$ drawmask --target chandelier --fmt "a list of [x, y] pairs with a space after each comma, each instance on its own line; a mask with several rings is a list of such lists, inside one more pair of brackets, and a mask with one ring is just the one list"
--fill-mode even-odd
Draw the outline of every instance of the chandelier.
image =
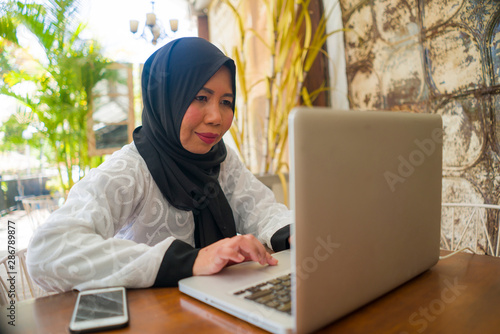
[[[146, 14], [146, 22], [141, 35], [138, 36], [150, 41], [154, 46], [159, 41], [167, 37], [170, 37], [166, 32], [160, 20], [156, 16], [154, 12], [154, 1], [151, 1], [152, 7], [152, 11]], [[138, 33], [139, 24], [139, 20], [130, 20], [130, 31], [134, 34]], [[174, 33], [178, 30], [178, 19], [169, 19], [170, 30]]]

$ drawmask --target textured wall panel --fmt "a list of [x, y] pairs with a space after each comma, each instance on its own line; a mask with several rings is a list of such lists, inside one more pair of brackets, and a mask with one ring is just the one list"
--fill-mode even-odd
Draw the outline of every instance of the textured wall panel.
[[388, 43], [392, 43], [400, 41], [410, 35], [413, 28], [412, 27], [411, 23], [416, 21], [417, 7], [417, 0], [403, 0], [399, 1], [387, 0], [381, 0], [373, 3], [373, 8], [375, 16], [375, 22], [377, 27], [377, 31], [381, 39]]
[[454, 17], [459, 12], [463, 5], [464, 1], [450, 0], [428, 0], [423, 2], [424, 7], [423, 11], [426, 15], [422, 18], [422, 25], [424, 29], [432, 29], [444, 24]]
[[484, 85], [481, 64], [481, 55], [479, 43], [467, 32], [460, 29], [449, 28], [441, 33], [431, 36], [427, 40], [424, 49], [429, 70], [431, 88], [436, 95], [457, 94], [462, 91], [473, 90], [478, 88]]
[[[435, 113], [442, 115], [444, 128], [443, 163], [443, 202], [494, 204], [500, 204], [500, 0], [372, 0], [358, 1], [340, 0], [344, 26], [348, 29], [345, 33], [347, 75], [351, 107], [357, 109], [382, 109], [396, 111]], [[497, 240], [499, 214], [493, 210], [485, 210], [481, 214], [492, 240]], [[464, 226], [463, 220], [452, 218], [447, 211], [444, 217], [450, 226], [443, 226], [443, 231], [450, 242]], [[475, 246], [473, 234], [463, 235], [469, 246], [491, 253], [491, 249], [486, 246], [486, 235], [483, 230]], [[466, 216], [467, 212], [463, 211], [459, 216]]]
[[388, 56], [386, 65], [382, 74], [382, 95], [385, 100], [385, 105], [390, 107], [399, 105], [412, 104], [418, 102], [425, 102], [428, 98], [428, 91], [425, 82], [425, 78], [421, 63], [421, 48], [419, 44], [415, 43], [410, 45], [401, 47]]
[[343, 24], [347, 30], [345, 34], [346, 46], [346, 59], [348, 63], [367, 59], [370, 54], [375, 39], [374, 37], [375, 31], [373, 25], [373, 21], [371, 7], [367, 5], [363, 5], [355, 10], [350, 17], [348, 21]]
[[359, 109], [377, 109], [381, 104], [380, 81], [378, 76], [369, 68], [362, 68], [355, 72], [355, 75], [349, 83], [351, 102], [351, 106], [354, 106]]
[[491, 130], [492, 136], [491, 140], [492, 144], [492, 149], [495, 154], [496, 159], [500, 160], [500, 94], [493, 97], [492, 100], [493, 108], [492, 106], [493, 111], [492, 120], [493, 120], [492, 125], [493, 129]]
[[486, 134], [484, 130], [484, 116], [481, 107], [476, 99], [470, 97], [461, 99], [447, 101], [445, 104], [436, 108], [437, 113], [442, 114], [443, 126], [445, 134], [443, 144], [443, 167], [458, 168], [464, 169], [471, 167], [481, 158], [486, 139]]
[[489, 45], [491, 55], [493, 71], [492, 78], [493, 80], [492, 85], [500, 85], [500, 18], [498, 18], [492, 32]]

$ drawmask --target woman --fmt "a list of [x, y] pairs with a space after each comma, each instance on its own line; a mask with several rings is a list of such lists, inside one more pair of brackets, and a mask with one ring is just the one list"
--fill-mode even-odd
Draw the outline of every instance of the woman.
[[235, 98], [235, 63], [213, 45], [200, 38], [182, 38], [174, 41], [156, 51], [145, 63], [142, 79], [142, 90], [144, 106], [142, 119], [143, 125], [134, 131], [134, 141], [117, 152], [73, 187], [64, 206], [52, 214], [36, 232], [30, 243], [27, 262], [30, 274], [37, 283], [47, 290], [56, 291], [79, 290], [111, 286], [139, 287], [162, 286], [176, 286], [179, 279], [193, 275], [208, 275], [218, 272], [227, 265], [250, 260], [266, 265], [275, 265], [277, 261], [267, 252], [263, 243], [277, 252], [288, 247], [290, 213], [285, 206], [276, 202], [272, 193], [245, 168], [234, 151], [224, 145], [222, 137], [229, 128], [233, 119]]

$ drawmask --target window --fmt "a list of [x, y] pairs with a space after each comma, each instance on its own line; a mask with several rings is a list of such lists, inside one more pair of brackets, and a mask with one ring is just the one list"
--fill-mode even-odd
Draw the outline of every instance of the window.
[[132, 141], [132, 134], [134, 127], [133, 86], [132, 64], [127, 64], [113, 63], [108, 68], [108, 75], [97, 83], [93, 90], [93, 95], [91, 101], [90, 112], [87, 120], [88, 138], [88, 152], [90, 156], [94, 156], [110, 154]]

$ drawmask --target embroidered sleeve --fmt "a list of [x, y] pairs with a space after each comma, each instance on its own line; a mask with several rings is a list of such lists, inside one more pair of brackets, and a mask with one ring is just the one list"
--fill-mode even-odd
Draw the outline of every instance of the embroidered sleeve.
[[116, 238], [115, 234], [122, 228], [136, 219], [137, 213], [143, 203], [147, 179], [135, 156], [131, 157], [121, 153], [112, 157], [98, 168], [90, 171], [88, 175], [72, 188], [64, 205], [50, 216], [47, 221], [38, 228], [29, 245], [27, 262], [29, 272], [37, 284], [49, 291], [65, 291], [73, 289], [78, 290], [111, 286], [140, 287], [147, 287], [153, 284], [164, 255], [175, 237], [167, 237], [153, 246], [135, 241]]
[[221, 184], [230, 204], [232, 208], [236, 223], [238, 232], [242, 234], [252, 234], [258, 238], [261, 242], [276, 251], [283, 249], [274, 249], [271, 240], [276, 232], [282, 228], [290, 224], [292, 218], [291, 211], [284, 205], [277, 202], [272, 191], [255, 177], [243, 164], [237, 155], [232, 149], [228, 147], [228, 155], [221, 169]]

